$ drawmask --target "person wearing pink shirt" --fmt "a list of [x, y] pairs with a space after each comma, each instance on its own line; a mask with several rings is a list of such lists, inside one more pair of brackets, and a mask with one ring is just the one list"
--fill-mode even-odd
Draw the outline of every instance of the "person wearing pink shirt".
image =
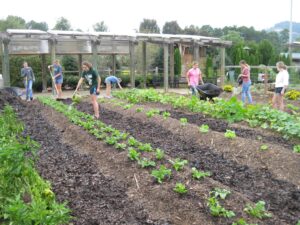
[[191, 89], [192, 93], [192, 95], [196, 95], [197, 91], [196, 92], [196, 88], [199, 84], [199, 80], [201, 83], [202, 84], [204, 84], [202, 77], [202, 75], [201, 71], [198, 67], [198, 63], [197, 62], [193, 62], [193, 67], [189, 70], [188, 71], [186, 75], [187, 80], [189, 88]]
[[241, 74], [238, 76], [241, 77], [243, 82], [242, 83], [242, 100], [244, 104], [247, 96], [249, 104], [252, 104], [252, 97], [250, 91], [251, 84], [250, 73], [250, 67], [246, 62], [245, 60], [241, 60], [239, 64], [240, 64], [241, 70]]

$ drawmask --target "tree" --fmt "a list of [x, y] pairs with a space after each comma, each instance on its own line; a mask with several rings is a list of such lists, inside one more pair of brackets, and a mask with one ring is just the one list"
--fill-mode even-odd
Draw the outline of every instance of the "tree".
[[240, 32], [234, 31], [227, 31], [229, 32], [225, 35], [221, 37], [224, 40], [232, 41], [233, 44], [236, 44], [244, 41], [244, 38], [242, 37]]
[[99, 32], [107, 32], [108, 30], [108, 26], [103, 22], [105, 21], [100, 21], [102, 22], [99, 22], [93, 25], [93, 27], [94, 31]]
[[260, 63], [265, 65], [269, 65], [269, 63], [270, 63], [274, 53], [274, 50], [272, 45], [270, 41], [268, 40], [263, 40], [263, 41], [259, 43], [258, 51], [260, 58]]
[[201, 27], [200, 30], [200, 35], [205, 36], [213, 36], [214, 32], [214, 29], [209, 25], [205, 25]]
[[193, 35], [200, 35], [200, 28], [198, 26], [190, 25], [191, 26], [186, 26], [183, 31], [184, 34]]
[[169, 21], [171, 22], [166, 22], [163, 27], [163, 34], [182, 34], [183, 32], [181, 28], [178, 24], [177, 21]]
[[71, 25], [70, 23], [66, 18], [62, 17], [58, 19], [56, 23], [56, 24], [53, 29], [56, 30], [60, 30], [67, 31], [71, 30]]
[[74, 56], [67, 55], [65, 55], [63, 56], [61, 61], [63, 66], [66, 71], [77, 71], [78, 69], [78, 64], [76, 58], [72, 57]]
[[45, 22], [37, 22], [33, 20], [30, 21], [26, 23], [26, 28], [29, 29], [34, 29], [38, 30], [47, 31], [48, 29], [48, 24]]
[[13, 16], [9, 15], [5, 20], [0, 20], [0, 31], [6, 31], [8, 29], [25, 29], [25, 20], [22, 18], [17, 16]]
[[181, 56], [180, 52], [178, 48], [176, 48], [174, 52], [174, 70], [175, 76], [179, 76], [180, 78], [182, 67], [181, 69], [182, 65], [181, 60]]
[[160, 29], [158, 25], [156, 20], [152, 19], [142, 19], [144, 20], [140, 23], [139, 32], [142, 33], [160, 33]]

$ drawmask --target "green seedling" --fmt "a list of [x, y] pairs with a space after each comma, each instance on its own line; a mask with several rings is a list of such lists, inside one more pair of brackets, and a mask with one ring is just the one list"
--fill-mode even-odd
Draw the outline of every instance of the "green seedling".
[[147, 143], [145, 144], [140, 144], [138, 147], [139, 150], [142, 151], [151, 152], [153, 150], [151, 146], [151, 144]]
[[150, 118], [154, 116], [155, 115], [159, 115], [160, 111], [157, 109], [151, 109], [153, 110], [149, 110], [146, 114], [147, 117]]
[[210, 197], [208, 200], [208, 204], [207, 204], [210, 210], [211, 215], [214, 216], [229, 218], [234, 217], [235, 215], [235, 213], [233, 211], [227, 210], [223, 207], [221, 205], [216, 197]]
[[163, 118], [165, 119], [169, 118], [171, 114], [169, 112], [165, 111], [162, 113]]
[[300, 225], [300, 220], [299, 220], [296, 225]]
[[248, 204], [244, 210], [247, 214], [259, 219], [270, 218], [272, 217], [272, 214], [267, 212], [267, 210], [265, 208], [265, 203], [264, 201], [260, 201], [256, 203], [254, 207]]
[[156, 178], [157, 182], [161, 184], [165, 178], [166, 177], [170, 177], [171, 175], [171, 170], [166, 168], [164, 165], [161, 165], [159, 169], [160, 170], [152, 170], [151, 175]]
[[94, 135], [96, 136], [95, 137], [100, 140], [102, 140], [106, 138], [108, 136], [104, 133], [99, 133]]
[[117, 138], [116, 138], [112, 136], [110, 137], [106, 137], [105, 142], [106, 144], [111, 145], [115, 145], [117, 142]]
[[138, 113], [145, 111], [144, 110], [144, 108], [137, 108], [136, 111]]
[[199, 180], [203, 178], [211, 175], [211, 173], [209, 172], [200, 171], [198, 170], [194, 167], [192, 169], [192, 177], [195, 179]]
[[130, 137], [128, 140], [128, 145], [134, 147], [138, 147], [139, 145], [139, 141], [137, 141], [134, 137]]
[[172, 164], [174, 169], [177, 171], [179, 171], [183, 169], [184, 165], [185, 165], [189, 162], [186, 160], [182, 160], [178, 158], [177, 159], [176, 157], [175, 162], [171, 160], [169, 160], [171, 164]]
[[180, 118], [180, 122], [182, 126], [185, 126], [188, 122], [187, 118]]
[[234, 225], [258, 225], [256, 224], [248, 224], [245, 219], [242, 218], [237, 221], [231, 224]]
[[157, 160], [160, 160], [164, 158], [164, 151], [158, 148], [157, 148], [155, 152], [155, 156]]
[[269, 147], [266, 145], [261, 145], [260, 150], [264, 151], [268, 150]]
[[121, 150], [125, 150], [127, 146], [126, 144], [122, 143], [116, 143], [115, 146], [116, 149]]
[[229, 139], [233, 139], [237, 137], [236, 136], [235, 131], [230, 130], [226, 130], [226, 131], [224, 135], [225, 137]]
[[143, 168], [151, 167], [155, 167], [156, 165], [157, 164], [153, 161], [146, 158], [142, 158], [142, 159], [138, 161], [138, 164]]
[[139, 159], [140, 153], [138, 152], [133, 148], [129, 148], [128, 155], [129, 159], [133, 161], [138, 161]]
[[300, 145], [295, 145], [293, 148], [293, 152], [298, 153], [300, 153]]
[[199, 127], [199, 131], [202, 133], [208, 133], [209, 131], [209, 126], [205, 124], [204, 124]]
[[182, 195], [187, 193], [187, 190], [185, 185], [181, 183], [176, 183], [176, 185], [174, 189], [173, 190], [178, 193]]
[[133, 104], [128, 104], [124, 106], [123, 105], [123, 109], [127, 110], [133, 107]]
[[210, 191], [210, 195], [216, 198], [218, 198], [218, 197], [223, 200], [225, 200], [225, 199], [231, 192], [225, 189], [215, 188], [211, 193]]

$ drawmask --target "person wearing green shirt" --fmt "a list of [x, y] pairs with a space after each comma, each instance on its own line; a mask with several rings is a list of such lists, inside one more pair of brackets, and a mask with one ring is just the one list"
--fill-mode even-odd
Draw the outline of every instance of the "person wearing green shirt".
[[97, 100], [97, 95], [101, 94], [100, 93], [100, 89], [101, 79], [99, 75], [95, 69], [93, 69], [92, 64], [86, 61], [85, 60], [82, 64], [82, 69], [83, 71], [81, 77], [78, 82], [77, 86], [74, 93], [78, 92], [77, 91], [84, 79], [86, 79], [90, 87], [90, 91], [92, 106], [93, 104], [94, 114], [95, 118], [98, 119], [99, 117], [99, 106]]

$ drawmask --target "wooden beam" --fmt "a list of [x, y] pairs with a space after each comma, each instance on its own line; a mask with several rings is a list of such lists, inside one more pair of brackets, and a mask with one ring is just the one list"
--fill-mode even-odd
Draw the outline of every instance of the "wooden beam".
[[2, 42], [1, 48], [3, 48], [2, 53], [2, 63], [3, 81], [4, 87], [10, 87], [10, 74], [9, 57], [9, 48], [8, 48], [10, 40], [7, 38], [5, 39], [3, 39]]
[[129, 41], [129, 45], [130, 61], [130, 76], [131, 88], [135, 88], [135, 43], [133, 41]]
[[43, 54], [41, 56], [41, 63], [42, 75], [41, 73], [42, 77], [42, 92], [47, 92], [47, 69], [46, 60], [46, 56], [47, 55]]
[[225, 76], [225, 47], [221, 47], [220, 52], [220, 84], [222, 88], [224, 86]]
[[116, 75], [116, 54], [113, 54], [112, 57], [112, 71], [113, 75]]
[[164, 91], [167, 92], [168, 90], [168, 74], [169, 76], [168, 66], [169, 50], [169, 45], [168, 43], [164, 43]]
[[175, 76], [174, 65], [175, 64], [174, 59], [174, 44], [172, 43], [168, 46], [170, 46], [170, 71], [171, 87], [175, 88], [173, 87], [175, 87], [175, 82], [174, 84], [175, 78], [174, 80]]
[[[49, 40], [50, 51], [51, 63], [55, 62], [53, 61], [56, 60], [56, 44], [57, 40], [54, 38], [50, 39]], [[53, 80], [52, 81], [52, 94], [54, 95], [58, 94], [56, 92], [55, 84]]]
[[146, 58], [147, 50], [147, 46], [145, 41], [143, 41], [142, 44], [142, 63], [143, 79], [143, 88], [146, 88], [146, 84], [147, 72], [147, 56]]

